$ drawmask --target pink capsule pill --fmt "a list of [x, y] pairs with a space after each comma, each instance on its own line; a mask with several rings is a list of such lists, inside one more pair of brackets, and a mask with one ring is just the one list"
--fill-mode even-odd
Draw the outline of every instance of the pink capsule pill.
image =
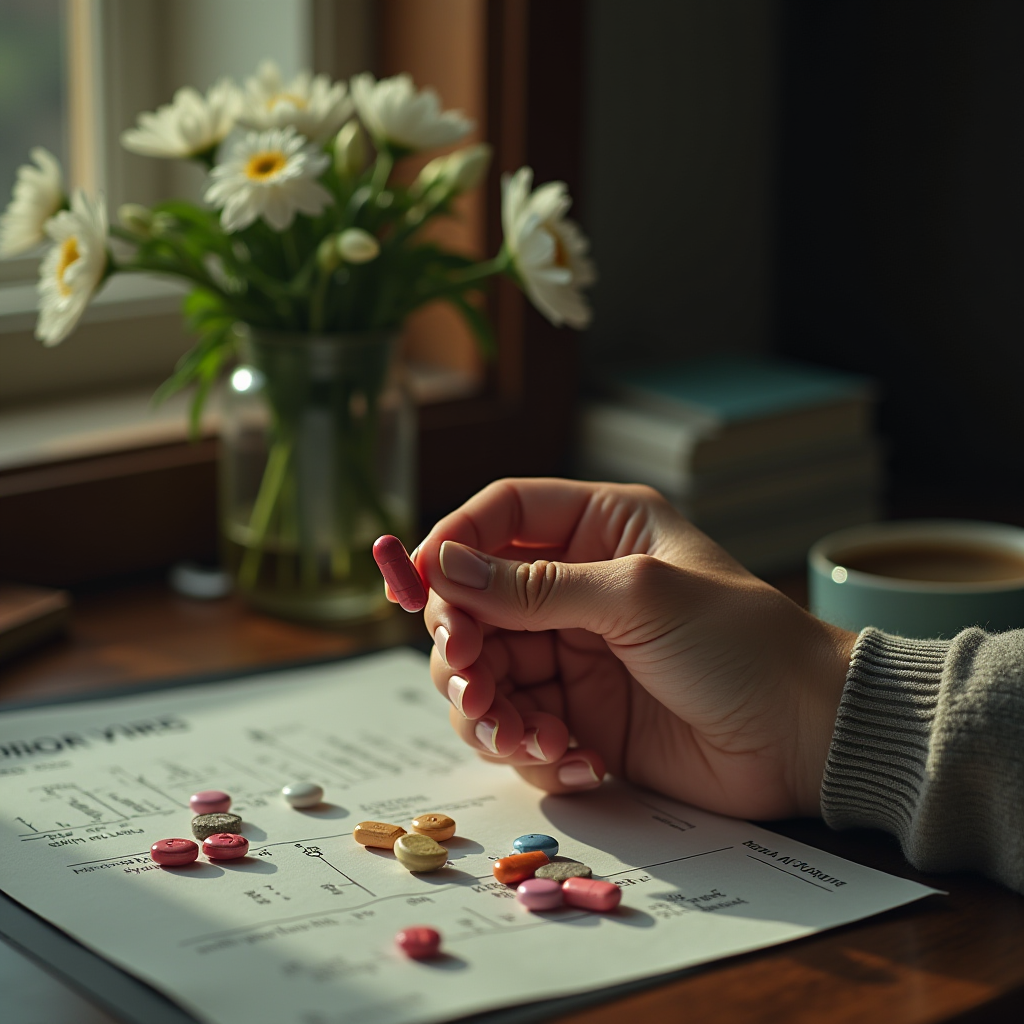
[[562, 886], [556, 880], [533, 877], [524, 881], [517, 887], [517, 897], [520, 903], [529, 910], [534, 911], [550, 910], [562, 906], [563, 902]]
[[437, 955], [440, 947], [441, 937], [438, 931], [426, 926], [414, 926], [401, 930], [396, 937], [396, 945], [407, 956], [413, 959], [428, 959]]
[[240, 858], [247, 854], [249, 846], [248, 840], [241, 835], [229, 833], [216, 833], [203, 840], [203, 853], [212, 860], [223, 860]]
[[615, 909], [621, 901], [621, 889], [612, 883], [590, 878], [574, 877], [566, 880], [562, 885], [562, 895], [566, 905], [599, 912], [607, 912]]
[[418, 612], [424, 608], [427, 600], [426, 588], [414, 564], [407, 554], [403, 544], [398, 538], [390, 535], [384, 535], [377, 539], [373, 546], [373, 556], [387, 584], [403, 609], [410, 612]]
[[190, 807], [194, 814], [224, 813], [228, 811], [232, 803], [230, 795], [222, 791], [214, 790], [198, 791], [190, 797]]
[[199, 848], [197, 844], [190, 840], [179, 838], [170, 838], [157, 841], [151, 845], [150, 852], [151, 859], [162, 866], [179, 866], [194, 862], [199, 854]]

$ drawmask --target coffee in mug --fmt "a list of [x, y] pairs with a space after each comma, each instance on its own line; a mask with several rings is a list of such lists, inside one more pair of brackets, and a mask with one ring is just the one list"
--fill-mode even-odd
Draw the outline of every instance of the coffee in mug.
[[1000, 524], [950, 520], [922, 520], [873, 524], [831, 534], [814, 545], [809, 554], [809, 592], [811, 612], [824, 620], [854, 631], [872, 625], [891, 633], [920, 638], [951, 637], [967, 626], [978, 625], [995, 632], [1024, 626], [1024, 530]]

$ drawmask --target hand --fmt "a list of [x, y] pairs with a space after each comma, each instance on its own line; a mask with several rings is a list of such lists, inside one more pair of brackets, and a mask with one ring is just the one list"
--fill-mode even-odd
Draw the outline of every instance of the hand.
[[709, 810], [757, 819], [818, 814], [822, 773], [855, 636], [813, 618], [775, 589], [756, 578], [682, 517], [656, 492], [646, 487], [547, 479], [496, 481], [435, 525], [413, 556], [431, 591], [423, 616], [435, 642], [430, 669], [437, 689], [450, 699], [452, 726], [483, 757], [512, 765], [528, 781], [549, 792], [562, 793], [597, 786], [606, 772]]

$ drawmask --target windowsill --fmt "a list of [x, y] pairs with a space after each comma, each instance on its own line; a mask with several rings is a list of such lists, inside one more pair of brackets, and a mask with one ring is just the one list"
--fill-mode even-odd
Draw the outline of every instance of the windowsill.
[[[178, 394], [159, 406], [152, 405], [152, 388], [133, 388], [93, 397], [42, 404], [0, 413], [0, 472], [129, 451], [185, 441], [188, 437], [188, 415], [191, 393]], [[418, 405], [427, 405], [469, 397], [479, 392], [479, 384], [469, 374], [441, 367], [413, 363], [408, 370], [410, 388]], [[219, 403], [213, 395], [202, 420], [202, 436], [208, 437], [217, 434], [220, 421]]]
[[[177, 281], [149, 274], [126, 274], [112, 277], [90, 303], [82, 318], [81, 323], [100, 323], [137, 317], [147, 317], [179, 312], [182, 299], [189, 289]], [[17, 283], [0, 284], [0, 334], [34, 330], [38, 311], [36, 283]]]

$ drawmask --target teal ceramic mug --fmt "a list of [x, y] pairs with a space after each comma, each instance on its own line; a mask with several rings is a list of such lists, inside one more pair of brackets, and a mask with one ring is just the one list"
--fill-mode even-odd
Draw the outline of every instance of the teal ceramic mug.
[[820, 618], [854, 632], [870, 625], [891, 633], [917, 638], [948, 638], [974, 624], [995, 632], [1024, 626], [1024, 529], [1000, 524], [957, 520], [917, 520], [871, 524], [830, 534], [812, 546], [808, 558], [810, 611]]

